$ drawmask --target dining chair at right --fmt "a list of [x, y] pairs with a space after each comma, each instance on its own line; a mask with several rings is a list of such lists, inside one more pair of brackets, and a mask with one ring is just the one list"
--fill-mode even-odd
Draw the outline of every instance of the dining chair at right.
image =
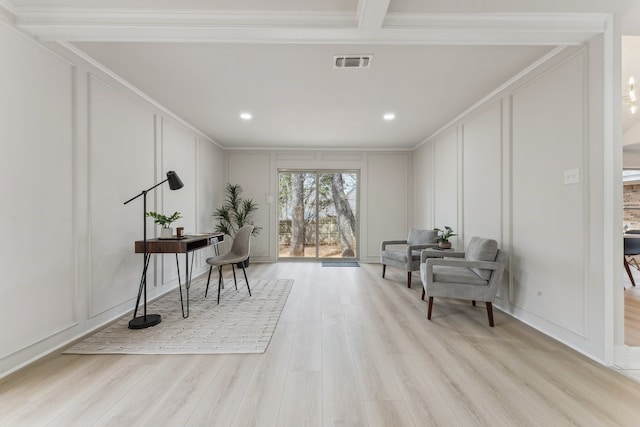
[[230, 251], [222, 255], [208, 258], [206, 262], [210, 267], [205, 293], [205, 299], [207, 295], [212, 271], [214, 266], [218, 268], [219, 277], [218, 284], [218, 297], [217, 301], [219, 304], [220, 298], [220, 292], [223, 285], [222, 271], [222, 267], [226, 265], [231, 265], [232, 267], [235, 286], [237, 291], [237, 283], [235, 269], [236, 264], [242, 268], [249, 294], [251, 297], [251, 292], [245, 269], [245, 261], [250, 257], [250, 241], [254, 226], [252, 225], [245, 225], [239, 229], [234, 238]]
[[640, 230], [627, 230], [623, 236], [624, 248], [624, 266], [633, 287], [637, 286], [636, 285], [632, 273], [630, 269], [630, 264], [634, 264], [635, 268], [640, 270], [639, 266], [640, 267], [634, 257], [635, 256], [640, 255]]

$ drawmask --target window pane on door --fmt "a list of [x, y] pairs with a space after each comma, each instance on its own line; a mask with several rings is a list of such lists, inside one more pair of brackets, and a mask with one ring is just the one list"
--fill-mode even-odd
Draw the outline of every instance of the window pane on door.
[[321, 173], [318, 178], [319, 186], [319, 199], [318, 204], [320, 209], [318, 226], [319, 248], [320, 257], [343, 258], [356, 258], [356, 246], [357, 224], [356, 218], [357, 192], [357, 174], [353, 172], [349, 173], [334, 172], [332, 173]]
[[307, 172], [288, 172], [279, 174], [279, 257], [316, 257], [316, 235], [315, 231], [316, 213], [316, 174]]

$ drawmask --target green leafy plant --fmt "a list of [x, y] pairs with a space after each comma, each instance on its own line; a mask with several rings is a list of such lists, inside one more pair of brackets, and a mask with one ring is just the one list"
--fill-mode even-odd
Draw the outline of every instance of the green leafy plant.
[[[225, 190], [226, 194], [225, 203], [219, 208], [214, 211], [213, 216], [218, 222], [215, 229], [215, 233], [223, 233], [233, 237], [242, 226], [249, 224], [253, 225], [253, 215], [258, 209], [258, 205], [251, 199], [243, 199], [241, 195], [243, 191], [242, 187], [238, 184], [234, 185], [228, 183]], [[253, 236], [258, 234], [262, 227], [254, 227]]]
[[445, 226], [444, 229], [436, 228], [433, 229], [438, 233], [437, 241], [440, 242], [444, 243], [449, 242], [449, 238], [456, 236], [457, 236], [457, 234], [453, 232], [452, 228], [448, 226]]
[[154, 212], [147, 212], [145, 216], [153, 218], [155, 223], [160, 225], [164, 228], [170, 228], [171, 223], [174, 222], [182, 217], [180, 213], [176, 212], [170, 216], [168, 216]]

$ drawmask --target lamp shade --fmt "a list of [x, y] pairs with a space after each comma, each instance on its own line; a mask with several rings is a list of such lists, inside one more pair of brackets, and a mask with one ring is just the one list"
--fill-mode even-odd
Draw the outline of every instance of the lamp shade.
[[174, 171], [168, 171], [166, 174], [168, 180], [169, 186], [171, 190], [176, 190], [182, 188], [184, 184], [178, 176]]

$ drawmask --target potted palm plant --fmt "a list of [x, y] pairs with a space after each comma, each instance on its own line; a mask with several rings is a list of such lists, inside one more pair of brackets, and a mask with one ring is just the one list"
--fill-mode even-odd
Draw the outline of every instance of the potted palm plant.
[[[219, 208], [214, 211], [213, 216], [218, 222], [214, 231], [217, 233], [222, 233], [233, 238], [237, 232], [242, 226], [250, 224], [253, 225], [253, 215], [258, 209], [258, 205], [251, 199], [243, 199], [241, 196], [243, 190], [241, 186], [237, 184], [233, 185], [228, 182], [225, 191], [226, 195], [224, 204]], [[262, 227], [254, 227], [252, 235], [258, 235]], [[245, 268], [250, 263], [248, 259], [244, 261]], [[238, 266], [242, 267], [239, 262]]]
[[155, 223], [162, 226], [160, 238], [173, 238], [173, 230], [170, 226], [172, 222], [174, 222], [179, 219], [182, 218], [180, 212], [174, 212], [171, 216], [167, 216], [159, 213], [153, 212], [147, 212], [145, 216], [153, 218]]
[[445, 225], [444, 229], [436, 228], [433, 229], [438, 233], [437, 241], [439, 246], [444, 249], [449, 249], [453, 245], [449, 242], [449, 238], [457, 236], [453, 231], [451, 227]]

